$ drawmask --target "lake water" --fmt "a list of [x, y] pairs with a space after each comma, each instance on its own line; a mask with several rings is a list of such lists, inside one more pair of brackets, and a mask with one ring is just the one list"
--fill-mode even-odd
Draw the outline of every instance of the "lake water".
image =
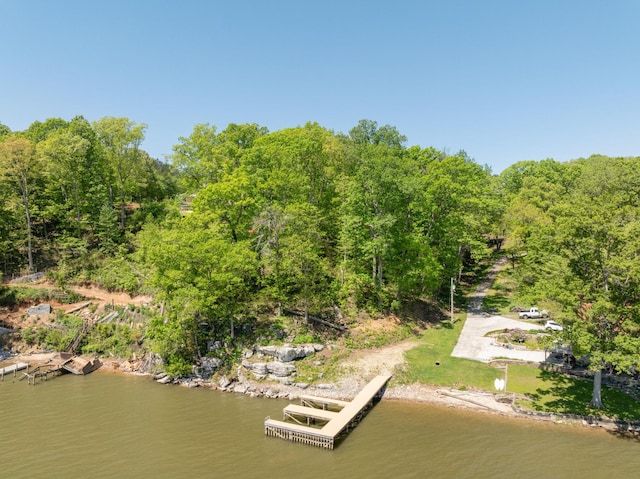
[[0, 384], [0, 479], [37, 478], [91, 479], [106, 478], [268, 478], [339, 478], [356, 477], [393, 478], [581, 478], [638, 477], [640, 469], [640, 442], [603, 431], [476, 414], [423, 404], [411, 404], [382, 400], [333, 452], [264, 436], [263, 421], [266, 416], [280, 418], [282, 408], [289, 402], [254, 398], [202, 389], [160, 385], [147, 378], [116, 375], [100, 371], [84, 377], [64, 375], [31, 386], [7, 376]]

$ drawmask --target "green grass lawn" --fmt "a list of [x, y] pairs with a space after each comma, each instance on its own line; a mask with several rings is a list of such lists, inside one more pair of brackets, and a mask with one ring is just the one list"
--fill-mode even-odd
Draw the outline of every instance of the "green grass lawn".
[[492, 390], [494, 380], [498, 377], [502, 377], [503, 373], [488, 365], [480, 362], [451, 357], [451, 353], [454, 347], [463, 325], [463, 320], [458, 320], [452, 328], [448, 322], [439, 327], [433, 327], [425, 331], [421, 339], [421, 344], [406, 353], [407, 368], [396, 376], [396, 380], [402, 383], [412, 383], [417, 382], [466, 389], [470, 388]]
[[[640, 420], [640, 404], [629, 396], [617, 390], [603, 387], [602, 394], [605, 410], [596, 410], [589, 407], [592, 389], [592, 381], [566, 377], [559, 373], [542, 370], [537, 367], [513, 364], [508, 367], [508, 376], [507, 391], [526, 396], [528, 399], [518, 399], [516, 403], [520, 408], [549, 412], [584, 415], [597, 415], [628, 420]], [[452, 328], [449, 323], [428, 329], [421, 338], [419, 345], [406, 353], [407, 367], [393, 377], [396, 382], [410, 384], [415, 382], [461, 389], [480, 389], [494, 392], [494, 379], [504, 377], [504, 370], [495, 368], [485, 363], [450, 357], [465, 320], [459, 319]]]
[[628, 420], [640, 420], [640, 404], [631, 397], [620, 391], [602, 386], [602, 397], [605, 409], [601, 410], [595, 409], [589, 406], [592, 393], [593, 383], [589, 380], [567, 377], [560, 373], [542, 370], [536, 367], [520, 365], [509, 365], [507, 391], [525, 395], [528, 399], [519, 399], [516, 403], [520, 407], [537, 411], [584, 415], [596, 415]]

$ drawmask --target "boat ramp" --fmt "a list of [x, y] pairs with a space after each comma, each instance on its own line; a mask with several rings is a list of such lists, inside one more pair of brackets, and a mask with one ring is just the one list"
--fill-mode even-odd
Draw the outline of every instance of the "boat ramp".
[[337, 439], [347, 434], [364, 416], [371, 407], [382, 397], [387, 383], [391, 377], [390, 375], [379, 375], [367, 384], [352, 401], [344, 401], [314, 396], [300, 396], [301, 405], [290, 404], [283, 409], [283, 421], [274, 420], [269, 417], [265, 418], [265, 435], [333, 450]]

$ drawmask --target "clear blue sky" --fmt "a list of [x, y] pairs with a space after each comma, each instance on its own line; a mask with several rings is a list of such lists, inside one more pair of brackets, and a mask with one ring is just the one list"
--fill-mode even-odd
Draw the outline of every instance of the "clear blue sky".
[[170, 153], [179, 136], [188, 136], [196, 123], [211, 123], [222, 129], [229, 123], [255, 122], [273, 131], [314, 121], [334, 131], [346, 132], [364, 118], [397, 127], [411, 145], [430, 146], [453, 153], [461, 149], [496, 173], [520, 160], [553, 158], [564, 161], [597, 153], [613, 156], [640, 156], [640, 0], [475, 0], [405, 1], [351, 0], [278, 1], [114, 0], [95, 2], [84, 0], [0, 0], [0, 121], [15, 131], [24, 130], [31, 122], [57, 116], [68, 120], [79, 113], [92, 121], [105, 116], [123, 116], [148, 126], [143, 148], [159, 159]]

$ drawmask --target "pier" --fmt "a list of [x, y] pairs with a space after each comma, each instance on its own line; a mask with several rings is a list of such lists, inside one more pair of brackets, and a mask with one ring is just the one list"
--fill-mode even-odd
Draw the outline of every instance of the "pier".
[[20, 371], [24, 369], [28, 369], [29, 365], [28, 363], [23, 362], [19, 362], [5, 367], [1, 367], [0, 370], [0, 377], [3, 381], [4, 379], [5, 374], [9, 374], [13, 373], [13, 374], [15, 378], [17, 371]]
[[379, 375], [367, 384], [352, 401], [344, 401], [314, 396], [301, 396], [301, 405], [289, 405], [283, 409], [283, 421], [274, 420], [269, 417], [265, 418], [265, 435], [333, 450], [337, 439], [347, 434], [364, 416], [367, 412], [382, 396], [387, 383], [391, 377], [390, 375]]

